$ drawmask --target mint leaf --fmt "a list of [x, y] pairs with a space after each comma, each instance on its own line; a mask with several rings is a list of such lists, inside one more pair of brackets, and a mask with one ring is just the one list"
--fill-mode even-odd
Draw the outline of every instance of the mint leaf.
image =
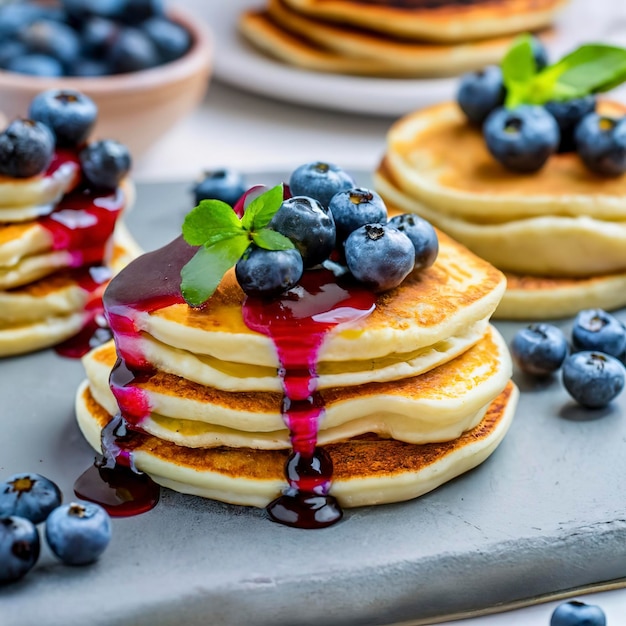
[[235, 265], [250, 244], [250, 240], [246, 234], [241, 235], [220, 241], [209, 247], [201, 247], [187, 264], [181, 269], [181, 292], [186, 302], [192, 306], [201, 306], [214, 293], [226, 272]]
[[265, 228], [252, 233], [252, 239], [255, 244], [260, 247], [269, 250], [283, 250], [292, 249], [295, 247], [291, 240], [282, 234], [268, 228]]
[[504, 85], [508, 88], [511, 84], [528, 82], [537, 72], [536, 62], [533, 54], [532, 39], [531, 35], [526, 34], [517, 37], [503, 58], [501, 64]]
[[265, 192], [253, 200], [245, 210], [242, 220], [243, 227], [248, 230], [260, 230], [266, 226], [271, 220], [280, 207], [283, 201], [283, 188], [282, 184], [274, 187]]
[[241, 233], [243, 229], [240, 220], [229, 205], [219, 200], [203, 200], [186, 215], [182, 228], [183, 237], [187, 243], [194, 246], [201, 245], [211, 245], [222, 239], [235, 236]]

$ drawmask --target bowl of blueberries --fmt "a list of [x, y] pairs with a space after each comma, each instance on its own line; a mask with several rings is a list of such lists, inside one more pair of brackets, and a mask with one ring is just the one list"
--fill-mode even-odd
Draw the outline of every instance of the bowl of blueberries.
[[164, 0], [16, 0], [0, 4], [0, 109], [10, 121], [22, 115], [36, 94], [49, 89], [67, 89], [83, 93], [93, 99], [99, 110], [98, 123], [93, 132], [95, 137], [110, 137], [127, 145], [134, 157], [138, 157], [178, 121], [192, 111], [202, 100], [208, 87], [212, 68], [212, 42], [210, 33], [201, 20], [177, 7], [165, 6]]

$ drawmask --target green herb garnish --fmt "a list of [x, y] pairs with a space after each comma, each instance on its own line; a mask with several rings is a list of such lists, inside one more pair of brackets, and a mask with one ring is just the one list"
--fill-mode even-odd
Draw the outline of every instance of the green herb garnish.
[[181, 270], [181, 291], [186, 302], [192, 306], [200, 306], [206, 302], [217, 288], [226, 272], [233, 267], [252, 243], [262, 248], [270, 250], [284, 250], [294, 248], [293, 243], [285, 236], [267, 227], [272, 218], [283, 202], [283, 185], [278, 185], [254, 199], [245, 210], [243, 215], [240, 219], [228, 204], [218, 200], [202, 200], [185, 218], [182, 228], [183, 238], [190, 245], [201, 246], [194, 256]]
[[608, 91], [626, 81], [626, 48], [602, 44], [589, 44], [583, 45], [551, 65], [538, 72], [534, 61], [530, 35], [522, 35], [516, 39], [501, 62], [504, 84], [507, 92], [505, 106], [510, 109], [523, 104], [542, 105], [552, 101], [563, 101]]

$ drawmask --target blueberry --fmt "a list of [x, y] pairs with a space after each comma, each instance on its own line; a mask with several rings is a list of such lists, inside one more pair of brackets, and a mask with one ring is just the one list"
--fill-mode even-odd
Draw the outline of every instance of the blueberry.
[[530, 39], [531, 46], [535, 63], [536, 71], [539, 72], [546, 68], [549, 64], [549, 60], [547, 50], [544, 44], [536, 36], [531, 36]]
[[555, 101], [549, 102], [544, 105], [547, 111], [553, 115], [556, 120], [559, 127], [561, 137], [558, 152], [570, 152], [576, 150], [575, 131], [579, 123], [586, 115], [595, 111], [596, 103], [596, 98], [592, 95], [565, 101]]
[[619, 120], [593, 113], [590, 113], [583, 118], [577, 127], [575, 133], [576, 149], [581, 159], [590, 170], [598, 174], [606, 176], [619, 176], [626, 171], [626, 117]]
[[86, 178], [94, 187], [104, 189], [115, 189], [128, 172], [132, 163], [130, 154], [126, 146], [114, 140], [101, 140], [89, 144], [79, 152], [79, 158], [82, 170]]
[[155, 44], [160, 56], [161, 62], [169, 62], [179, 58], [188, 50], [191, 44], [191, 35], [183, 26], [163, 17], [151, 17], [143, 22], [140, 27]]
[[352, 232], [366, 224], [381, 223], [387, 223], [387, 208], [380, 195], [374, 191], [366, 188], [354, 187], [335, 194], [328, 205], [335, 222], [338, 241], [343, 242]]
[[69, 65], [79, 56], [80, 48], [80, 42], [78, 34], [68, 25], [54, 20], [42, 19], [34, 22], [20, 32], [19, 38], [27, 47], [31, 53], [46, 55], [55, 58], [65, 66]]
[[63, 65], [55, 58], [48, 55], [40, 54], [27, 54], [13, 58], [7, 62], [5, 68], [9, 71], [22, 74], [45, 77], [59, 77], [63, 75], [64, 71]]
[[3, 4], [0, 8], [0, 40], [5, 41], [7, 38], [16, 36], [33, 22], [42, 16], [42, 8], [33, 4], [23, 3], [14, 3], [10, 4]]
[[193, 188], [196, 206], [202, 199], [214, 199], [221, 200], [233, 207], [245, 192], [246, 188], [244, 177], [240, 172], [227, 168], [204, 172], [201, 178]]
[[599, 606], [586, 604], [586, 603], [574, 600], [563, 603], [556, 607], [552, 614], [550, 622], [550, 626], [606, 626], [606, 618], [604, 612]]
[[317, 200], [302, 196], [296, 196], [284, 201], [270, 222], [269, 227], [288, 237], [294, 244], [301, 254], [304, 267], [309, 268], [319, 264], [328, 258], [335, 246], [336, 234], [335, 225], [332, 214], [329, 210], [324, 208]]
[[612, 315], [601, 309], [589, 309], [578, 312], [572, 330], [572, 342], [575, 350], [596, 350], [620, 358], [626, 350], [626, 328]]
[[8, 64], [14, 59], [27, 54], [27, 49], [25, 45], [17, 40], [8, 39], [0, 42], [0, 68], [7, 68]]
[[502, 72], [499, 66], [488, 66], [481, 70], [464, 74], [461, 78], [456, 98], [459, 106], [470, 122], [477, 125], [482, 125], [488, 115], [495, 109], [504, 103], [505, 95]]
[[553, 116], [542, 107], [523, 105], [512, 110], [501, 108], [494, 110], [488, 117], [483, 127], [483, 132], [487, 146], [493, 157], [508, 169], [519, 172], [533, 172], [539, 170], [556, 150], [559, 144], [560, 136], [558, 125]]
[[588, 408], [601, 408], [610, 403], [622, 390], [624, 386], [625, 373], [624, 366], [614, 357], [600, 352], [582, 351], [569, 355], [565, 360], [562, 367], [562, 375], [564, 385], [569, 394], [580, 404]]
[[41, 123], [32, 120], [22, 119], [15, 119], [0, 135], [0, 174], [17, 178], [25, 178], [41, 174], [48, 166], [52, 160], [54, 149], [54, 139], [49, 129]]
[[159, 53], [156, 46], [148, 36], [142, 31], [137, 28], [131, 27], [125, 27], [120, 31], [119, 35], [111, 46], [108, 53], [107, 60], [111, 65], [114, 71], [118, 73], [125, 73], [139, 71], [151, 68], [156, 66], [160, 63]]
[[44, 91], [35, 96], [31, 102], [28, 113], [30, 118], [46, 125], [55, 135], [57, 145], [63, 147], [70, 146], [78, 146], [85, 143], [96, 121], [98, 109], [93, 100], [84, 94], [72, 90], [54, 89]]
[[83, 58], [79, 58], [67, 69], [67, 75], [78, 77], [100, 77], [109, 75], [113, 73], [111, 68], [106, 62], [93, 59]]
[[82, 565], [91, 563], [97, 560], [109, 544], [111, 537], [111, 526], [109, 514], [100, 506], [94, 503], [79, 503], [73, 502], [56, 508], [49, 516], [45, 525], [45, 536], [48, 544], [54, 554], [65, 563], [71, 565]]
[[431, 223], [417, 215], [411, 214], [404, 214], [393, 217], [388, 224], [408, 236], [412, 243], [415, 249], [415, 270], [422, 270], [432, 266], [438, 256], [439, 244], [437, 234]]
[[0, 516], [0, 585], [16, 581], [23, 577], [36, 563], [40, 553], [40, 538], [36, 527], [30, 520], [16, 516], [10, 516], [4, 517]]
[[114, 17], [118, 19], [124, 9], [125, 0], [62, 0], [62, 4], [70, 18], [70, 22], [74, 23], [78, 25], [85, 23], [91, 17], [103, 17], [110, 18]]
[[45, 477], [34, 473], [14, 474], [0, 484], [0, 517], [13, 516], [13, 515], [29, 519], [36, 525], [47, 518], [50, 512], [61, 504], [62, 496], [60, 489], [56, 484]]
[[338, 192], [354, 187], [354, 181], [348, 173], [335, 164], [318, 161], [304, 164], [295, 169], [292, 173], [289, 180], [289, 187], [292, 195], [312, 197], [320, 202], [323, 207], [328, 207], [331, 199]]
[[163, 0], [123, 0], [121, 10], [119, 14], [119, 19], [131, 24], [139, 24], [139, 23], [156, 16], [164, 16], [165, 12]]
[[106, 54], [117, 38], [120, 31], [120, 26], [113, 20], [97, 16], [85, 19], [80, 32], [82, 49], [83, 53], [88, 54], [92, 59]]
[[415, 261], [415, 249], [410, 239], [403, 233], [388, 225], [379, 223], [365, 225], [352, 232], [345, 242], [345, 254], [348, 267], [355, 278], [379, 292], [388, 290], [399, 285], [413, 269]]
[[297, 284], [303, 274], [303, 264], [301, 255], [297, 249], [277, 250], [268, 250], [251, 245], [236, 264], [235, 271], [238, 282], [244, 292], [252, 296], [271, 297], [282, 293]]
[[555, 372], [560, 368], [568, 353], [568, 345], [564, 334], [558, 327], [545, 323], [537, 323], [520, 330], [515, 334], [511, 344], [511, 354], [518, 367], [525, 373], [538, 376], [547, 376]]

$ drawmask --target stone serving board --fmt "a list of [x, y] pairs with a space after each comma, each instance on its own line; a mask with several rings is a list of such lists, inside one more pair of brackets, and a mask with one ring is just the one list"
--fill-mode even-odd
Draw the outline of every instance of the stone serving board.
[[[22, 581], [0, 589], [0, 625], [5, 626], [114, 626], [118, 625], [253, 626], [372, 626], [402, 622], [431, 623], [460, 614], [476, 614], [599, 583], [626, 578], [626, 393], [605, 410], [585, 411], [571, 401], [557, 378], [541, 385], [515, 374], [522, 392], [516, 418], [503, 443], [483, 465], [417, 500], [393, 505], [347, 510], [344, 522], [318, 532], [292, 529], [269, 522], [262, 510], [233, 506], [163, 490], [161, 504], [142, 516], [114, 520], [112, 544], [96, 564], [84, 567], [63, 566], [43, 544], [39, 563]], [[92, 463], [94, 455], [74, 423], [73, 396], [83, 374], [80, 362], [62, 358], [50, 351], [0, 361], [0, 480], [17, 471], [40, 472], [58, 483], [69, 502], [74, 480]], [[139, 184], [137, 202], [126, 221], [146, 251], [166, 243], [177, 234], [185, 212], [192, 208], [191, 183]], [[266, 174], [247, 181], [277, 184], [286, 176]], [[496, 324], [508, 340], [521, 325]], [[561, 324], [567, 332], [572, 321]], [[366, 185], [364, 174], [356, 179]]]

